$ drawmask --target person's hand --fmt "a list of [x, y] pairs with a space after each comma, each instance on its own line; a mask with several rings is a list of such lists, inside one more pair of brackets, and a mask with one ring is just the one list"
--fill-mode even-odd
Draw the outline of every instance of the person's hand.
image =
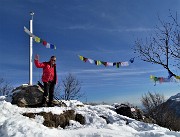
[[37, 53], [34, 59], [36, 60], [39, 60], [39, 55]]

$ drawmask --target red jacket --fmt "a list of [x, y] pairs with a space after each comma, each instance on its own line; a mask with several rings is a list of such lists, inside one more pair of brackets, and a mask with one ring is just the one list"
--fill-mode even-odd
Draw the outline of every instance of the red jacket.
[[[57, 66], [56, 65], [55, 63], [52, 67], [50, 64], [50, 62], [46, 62], [40, 63], [39, 60], [34, 60], [35, 66], [38, 68], [43, 68], [43, 70], [42, 81], [45, 82], [53, 81], [54, 79], [55, 73], [55, 69], [53, 69]], [[56, 74], [56, 78], [55, 82], [57, 82], [57, 76]]]

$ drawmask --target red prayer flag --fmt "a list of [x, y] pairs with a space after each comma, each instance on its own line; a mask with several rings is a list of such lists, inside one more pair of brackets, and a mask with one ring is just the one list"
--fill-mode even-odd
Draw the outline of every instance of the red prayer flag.
[[45, 46], [48, 44], [46, 43], [48, 42], [44, 41], [41, 43]]

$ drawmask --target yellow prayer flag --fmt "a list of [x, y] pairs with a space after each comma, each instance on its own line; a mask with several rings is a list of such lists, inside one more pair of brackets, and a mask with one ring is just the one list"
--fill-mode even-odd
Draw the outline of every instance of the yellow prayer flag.
[[150, 79], [154, 79], [154, 76], [152, 75], [150, 75]]
[[40, 38], [39, 37], [35, 37], [35, 41], [38, 43], [40, 43]]
[[102, 64], [101, 61], [97, 61], [97, 65], [101, 65]]
[[79, 55], [80, 60], [84, 61], [83, 60], [83, 56], [81, 56]]
[[180, 76], [175, 76], [176, 79], [180, 79]]

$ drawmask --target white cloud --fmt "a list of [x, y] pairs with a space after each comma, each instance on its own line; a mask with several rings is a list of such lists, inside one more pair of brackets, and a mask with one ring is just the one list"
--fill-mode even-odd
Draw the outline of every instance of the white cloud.
[[150, 31], [154, 31], [154, 29], [152, 28], [146, 28], [141, 27], [137, 28], [131, 28], [124, 30], [128, 32], [133, 32], [131, 31], [135, 32], [139, 32]]
[[[160, 70], [154, 69], [156, 70], [144, 69], [140, 69], [122, 68], [106, 68], [102, 69], [77, 69], [72, 71], [71, 73], [75, 75], [76, 76], [78, 80], [82, 81], [82, 86], [87, 88], [88, 87], [102, 87], [106, 86], [111, 87], [115, 86], [118, 87], [124, 86], [122, 87], [127, 87], [131, 86], [132, 87], [139, 86], [145, 84], [144, 81], [145, 82], [151, 81], [150, 80], [150, 77], [149, 79], [150, 74], [159, 72], [163, 72], [166, 70], [158, 69]], [[58, 75], [61, 75], [61, 77], [66, 75], [70, 72], [67, 71], [68, 72], [58, 73]], [[148, 84], [153, 84], [150, 82], [149, 83], [145, 83]], [[149, 76], [146, 76], [147, 75]]]
[[98, 31], [97, 30], [101, 31], [112, 32], [141, 32], [154, 31], [154, 28], [139, 27], [133, 28], [122, 28], [122, 26], [118, 27], [120, 26], [105, 27], [99, 26], [96, 24], [92, 25], [94, 24], [75, 24], [77, 25], [73, 25], [62, 28], [63, 27], [59, 27], [57, 28], [62, 29], [77, 30], [94, 30]]

